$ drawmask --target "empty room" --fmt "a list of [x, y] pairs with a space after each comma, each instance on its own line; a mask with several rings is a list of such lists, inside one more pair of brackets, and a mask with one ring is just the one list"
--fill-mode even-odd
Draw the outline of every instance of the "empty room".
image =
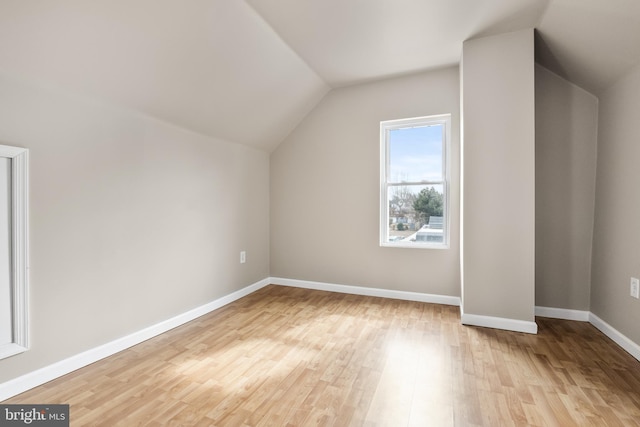
[[221, 0], [153, 1], [0, 0], [0, 426], [640, 426], [640, 166], [640, 126], [640, 3], [633, 0]]

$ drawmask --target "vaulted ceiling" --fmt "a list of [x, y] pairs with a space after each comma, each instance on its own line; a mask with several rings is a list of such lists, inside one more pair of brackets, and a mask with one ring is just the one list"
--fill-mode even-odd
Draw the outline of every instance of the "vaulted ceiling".
[[640, 2], [634, 0], [201, 0], [0, 0], [0, 74], [99, 98], [211, 136], [271, 151], [332, 88], [458, 64], [463, 40], [475, 37], [537, 27], [537, 58], [543, 65], [597, 95], [640, 61]]

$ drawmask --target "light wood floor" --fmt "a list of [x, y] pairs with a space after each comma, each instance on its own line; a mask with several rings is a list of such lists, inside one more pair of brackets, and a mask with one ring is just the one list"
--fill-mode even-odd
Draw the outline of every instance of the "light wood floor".
[[640, 363], [587, 323], [538, 318], [539, 335], [533, 335], [461, 326], [457, 307], [339, 294], [275, 286], [270, 286], [179, 328], [4, 402], [9, 403], [70, 403], [71, 425], [130, 426], [303, 426], [318, 425], [359, 426], [640, 426]]

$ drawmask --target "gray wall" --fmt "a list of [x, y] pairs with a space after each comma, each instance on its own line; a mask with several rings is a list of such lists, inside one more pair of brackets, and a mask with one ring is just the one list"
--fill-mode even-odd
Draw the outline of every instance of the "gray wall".
[[[114, 106], [25, 83], [0, 74], [0, 144], [29, 148], [31, 161], [30, 190], [31, 214], [31, 351], [0, 361], [0, 381], [4, 381], [142, 329], [209, 302], [269, 276], [268, 236], [269, 162], [268, 153], [198, 135]], [[239, 265], [239, 252], [247, 250], [247, 264]]]
[[[459, 77], [457, 66], [416, 75], [332, 90], [271, 156], [271, 276], [276, 277], [456, 296], [460, 293], [459, 268], [459, 134]], [[452, 113], [452, 140], [451, 231], [451, 248], [446, 250], [387, 248], [379, 247], [379, 121], [430, 115]]]
[[[270, 276], [446, 295], [460, 295], [459, 117], [460, 105], [459, 69], [454, 67], [331, 91], [272, 155], [225, 141], [211, 139], [99, 101], [42, 87], [0, 74], [0, 143], [31, 149], [31, 254], [32, 350], [0, 361], [0, 383], [154, 324]], [[640, 206], [636, 113], [640, 107], [640, 67], [609, 89], [600, 100], [595, 221], [592, 262], [589, 256], [593, 213], [597, 104], [594, 97], [540, 67], [536, 72], [535, 180], [536, 305], [592, 311], [638, 344], [640, 340], [640, 302], [629, 297], [629, 276], [640, 276], [639, 228]], [[526, 123], [508, 132], [499, 147], [489, 138], [466, 148], [467, 190], [476, 195], [465, 200], [470, 219], [465, 230], [468, 257], [493, 275], [473, 289], [465, 288], [465, 312], [529, 320], [533, 304], [533, 199], [531, 126], [532, 68], [528, 31], [501, 36], [475, 52], [478, 69], [464, 77], [477, 83], [465, 86], [465, 102], [475, 103], [475, 117], [465, 110], [472, 126], [465, 126], [468, 143], [516, 110]], [[379, 197], [379, 121], [384, 120], [452, 112], [452, 242], [449, 250], [382, 248], [378, 245]], [[515, 86], [498, 96], [490, 84], [506, 79], [492, 74], [497, 61], [506, 63]], [[501, 225], [486, 236], [486, 225], [497, 219], [480, 208], [488, 202], [505, 208], [499, 212]], [[518, 108], [505, 108], [512, 96], [523, 102]], [[473, 67], [473, 58], [466, 45], [465, 67]], [[238, 264], [239, 250], [247, 250], [247, 264]]]
[[636, 68], [603, 93], [599, 100], [598, 155], [591, 297], [591, 311], [596, 315], [635, 342], [640, 345], [640, 301], [629, 296], [630, 277], [640, 277], [640, 168], [638, 164], [640, 153], [638, 114], [640, 110], [640, 66]]
[[595, 195], [598, 101], [596, 97], [544, 68], [536, 64], [536, 280], [536, 306], [562, 308], [588, 311], [590, 306], [591, 257]]
[[462, 265], [464, 314], [502, 318], [530, 322], [534, 321], [535, 215], [535, 118], [533, 29], [466, 41], [463, 46], [462, 70], [463, 116], [463, 207], [462, 218], [463, 234]]

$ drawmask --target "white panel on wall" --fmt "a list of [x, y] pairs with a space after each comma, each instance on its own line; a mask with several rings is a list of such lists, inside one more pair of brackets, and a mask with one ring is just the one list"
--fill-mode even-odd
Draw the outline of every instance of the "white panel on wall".
[[0, 157], [0, 345], [12, 343], [12, 315], [11, 268], [11, 223], [10, 219], [11, 205], [11, 163], [10, 159]]
[[0, 145], [0, 360], [27, 350], [29, 346], [28, 331], [28, 252], [28, 150], [23, 148]]

